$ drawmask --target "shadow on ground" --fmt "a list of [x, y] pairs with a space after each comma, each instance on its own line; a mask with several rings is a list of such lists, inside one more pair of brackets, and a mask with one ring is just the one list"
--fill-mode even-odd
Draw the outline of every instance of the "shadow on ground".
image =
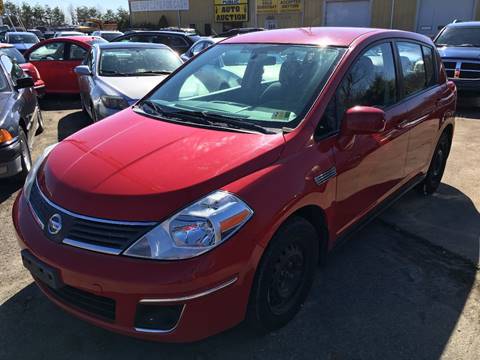
[[[256, 335], [243, 325], [201, 342], [183, 345], [150, 343], [117, 335], [92, 326], [68, 315], [48, 301], [32, 283], [0, 306], [0, 358], [43, 359], [143, 359], [150, 358], [179, 359], [249, 359], [258, 358], [281, 359], [410, 359], [414, 358], [439, 359], [471, 293], [480, 294], [480, 288], [473, 289], [476, 271], [470, 262], [431, 244], [419, 236], [410, 236], [381, 220], [376, 220], [357, 234], [348, 242], [332, 254], [324, 268], [319, 270], [312, 292], [300, 314], [285, 328], [267, 335]], [[415, 215], [419, 221], [441, 229], [445, 226], [444, 207], [440, 202], [451, 195], [460, 228], [464, 219], [479, 220], [479, 214], [469, 199], [458, 190], [443, 185], [439, 199], [421, 197], [412, 192], [399, 205], [408, 207], [410, 202], [430, 211], [418, 211]], [[455, 234], [458, 241], [470, 242], [464, 230]]]
[[91, 120], [86, 114], [81, 111], [77, 111], [79, 112], [74, 112], [67, 115], [59, 120], [57, 128], [58, 136], [58, 141], [61, 141], [78, 131], [87, 126], [92, 124]]
[[40, 104], [41, 110], [50, 111], [57, 111], [70, 110], [81, 109], [81, 103], [78, 95], [51, 94], [53, 95], [46, 95], [44, 98], [40, 99]]

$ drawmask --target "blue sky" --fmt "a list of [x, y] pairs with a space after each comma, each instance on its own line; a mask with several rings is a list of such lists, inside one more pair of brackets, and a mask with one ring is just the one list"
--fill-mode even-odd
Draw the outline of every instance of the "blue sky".
[[63, 0], [35, 0], [31, 1], [13, 0], [9, 0], [17, 4], [22, 4], [20, 3], [25, 2], [31, 5], [38, 3], [42, 5], [58, 6], [66, 10], [71, 3], [74, 6], [94, 6], [103, 10], [104, 11], [108, 9], [117, 9], [118, 7], [122, 7], [128, 10], [128, 0], [79, 0], [75, 1]]

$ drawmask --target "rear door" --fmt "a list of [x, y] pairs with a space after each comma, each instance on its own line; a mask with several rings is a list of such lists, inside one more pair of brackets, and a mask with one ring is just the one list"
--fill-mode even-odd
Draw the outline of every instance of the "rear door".
[[409, 139], [405, 171], [408, 177], [414, 177], [428, 168], [434, 147], [434, 143], [440, 124], [442, 97], [446, 90], [446, 84], [440, 85], [437, 80], [438, 76], [433, 48], [424, 44], [406, 40], [396, 41], [396, 47], [398, 52], [401, 72], [401, 82], [403, 90], [404, 104], [408, 110], [408, 114], [398, 127], [409, 132]]
[[61, 92], [63, 87], [62, 83], [63, 69], [63, 62], [65, 58], [65, 47], [66, 43], [63, 41], [57, 41], [53, 42], [50, 42], [37, 48], [30, 53], [27, 59], [36, 67], [45, 83], [46, 87], [45, 88], [46, 92]]
[[66, 46], [66, 57], [62, 64], [63, 72], [63, 78], [61, 82], [62, 92], [67, 93], [79, 93], [79, 86], [77, 76], [74, 71], [75, 67], [81, 65], [87, 54], [88, 50], [86, 45], [81, 45], [77, 43], [69, 42]]
[[361, 135], [343, 135], [340, 131], [334, 151], [337, 178], [336, 229], [337, 236], [362, 217], [403, 184], [405, 175], [404, 168], [408, 142], [408, 135], [405, 129], [399, 129], [395, 126], [405, 117], [406, 109], [399, 101], [398, 71], [395, 65], [393, 42], [387, 41], [374, 44], [362, 53], [356, 60], [338, 88], [335, 96], [327, 107], [325, 116], [328, 123], [337, 123], [336, 128], [340, 130], [343, 117], [346, 111], [355, 106], [369, 106], [381, 108], [385, 111], [386, 121], [386, 127], [384, 131], [378, 133]]

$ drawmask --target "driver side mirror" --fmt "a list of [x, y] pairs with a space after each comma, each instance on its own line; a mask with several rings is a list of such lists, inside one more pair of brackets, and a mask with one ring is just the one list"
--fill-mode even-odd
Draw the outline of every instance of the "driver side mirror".
[[92, 74], [91, 70], [90, 69], [87, 65], [82, 65], [75, 67], [75, 69], [74, 70], [77, 75], [86, 76], [91, 76]]
[[17, 78], [15, 88], [17, 90], [27, 88], [34, 87], [34, 82], [32, 78], [28, 76], [28, 77]]
[[369, 134], [381, 132], [385, 130], [386, 124], [385, 113], [383, 110], [373, 107], [361, 106], [357, 106], [347, 110], [342, 121], [342, 133], [346, 135], [361, 134]]

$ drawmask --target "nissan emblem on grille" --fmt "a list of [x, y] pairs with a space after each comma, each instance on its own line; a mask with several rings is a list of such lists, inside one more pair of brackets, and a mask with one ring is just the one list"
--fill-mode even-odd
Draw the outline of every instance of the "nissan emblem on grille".
[[56, 235], [61, 231], [62, 227], [62, 218], [59, 214], [55, 213], [57, 214], [52, 215], [49, 220], [48, 223], [48, 230], [49, 234], [54, 235]]

